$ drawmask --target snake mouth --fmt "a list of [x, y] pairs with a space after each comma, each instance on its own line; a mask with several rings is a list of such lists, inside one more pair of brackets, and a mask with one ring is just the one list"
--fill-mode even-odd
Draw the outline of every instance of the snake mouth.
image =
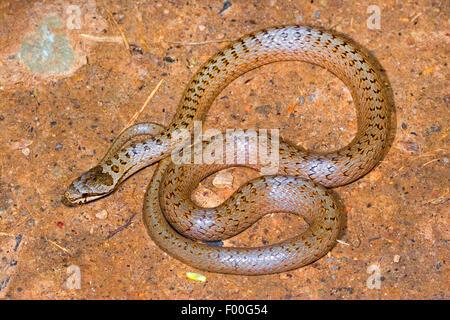
[[72, 193], [72, 186], [70, 186], [63, 195], [61, 200], [63, 204], [69, 207], [73, 207], [78, 206], [84, 203], [86, 203], [89, 196], [89, 194], [87, 193], [80, 194], [76, 193]]
[[70, 200], [64, 195], [61, 198], [61, 202], [66, 206], [71, 207], [75, 207], [79, 205], [78, 203], [74, 202], [73, 202]]
[[109, 193], [84, 193], [79, 197], [72, 197], [66, 192], [63, 196], [61, 200], [63, 204], [69, 207], [75, 207], [85, 203], [93, 201], [103, 197]]
[[82, 193], [80, 192], [75, 188], [73, 184], [71, 184], [65, 192], [61, 200], [63, 204], [69, 207], [74, 207], [80, 205], [89, 201], [89, 199], [92, 195], [86, 192]]

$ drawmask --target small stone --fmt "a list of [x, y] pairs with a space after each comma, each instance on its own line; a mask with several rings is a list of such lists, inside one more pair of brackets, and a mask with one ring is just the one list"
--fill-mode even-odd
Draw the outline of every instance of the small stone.
[[27, 146], [26, 148], [24, 148], [20, 151], [26, 156], [28, 156], [30, 154], [30, 150]]
[[63, 144], [60, 142], [58, 142], [55, 146], [54, 150], [55, 149], [57, 151], [61, 150], [63, 148]]
[[33, 143], [33, 141], [31, 140], [22, 138], [20, 141], [17, 141], [11, 144], [11, 148], [15, 150], [21, 150], [27, 147]]
[[105, 210], [100, 210], [102, 211], [97, 212], [95, 216], [99, 219], [103, 219], [102, 220], [107, 218], [108, 214], [109, 213]]
[[374, 170], [376, 171], [371, 172], [369, 176], [369, 178], [371, 182], [371, 183], [375, 183], [377, 181], [382, 177], [382, 173], [378, 170]]
[[218, 12], [220, 16], [225, 10], [226, 10], [232, 6], [232, 3], [229, 1], [225, 1], [222, 9]]
[[214, 178], [212, 182], [213, 185], [218, 188], [224, 188], [231, 187], [233, 183], [233, 175], [230, 173], [232, 172], [219, 172]]
[[433, 134], [440, 133], [442, 129], [442, 127], [440, 126], [432, 126], [428, 128], [425, 131], [425, 135], [427, 136]]
[[288, 273], [284, 273], [280, 274], [280, 279], [283, 280], [287, 280], [292, 278], [292, 275]]
[[204, 31], [206, 27], [203, 25], [199, 25], [198, 27], [200, 31]]
[[394, 262], [397, 263], [400, 261], [400, 256], [399, 255], [395, 255], [393, 259]]
[[411, 141], [401, 141], [400, 140], [399, 145], [401, 149], [402, 150], [406, 152], [418, 152], [419, 150], [419, 146], [417, 142]]
[[170, 63], [174, 63], [176, 61], [174, 59], [168, 56], [165, 56], [163, 60]]

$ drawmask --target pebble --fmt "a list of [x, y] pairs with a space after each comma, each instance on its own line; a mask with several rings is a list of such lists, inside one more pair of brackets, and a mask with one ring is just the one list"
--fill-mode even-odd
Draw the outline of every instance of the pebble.
[[382, 177], [382, 173], [378, 170], [374, 170], [374, 171], [370, 173], [369, 178], [371, 183], [375, 183], [377, 181]]
[[55, 146], [54, 150], [55, 149], [57, 151], [62, 149], [63, 148], [63, 144], [60, 142], [58, 142]]
[[292, 278], [292, 275], [288, 273], [284, 273], [280, 274], [280, 279], [283, 280], [287, 280]]
[[399, 255], [395, 255], [393, 259], [394, 262], [397, 263], [400, 261], [400, 256]]
[[232, 4], [230, 1], [225, 1], [222, 9], [218, 12], [220, 16], [225, 10], [226, 10], [233, 5]]
[[108, 215], [108, 214], [107, 210], [102, 210], [98, 212], [97, 212], [95, 216], [99, 219], [106, 219]]
[[28, 156], [30, 154], [30, 150], [27, 146], [26, 148], [24, 148], [20, 151], [26, 156]]
[[33, 141], [31, 140], [22, 138], [20, 141], [17, 141], [11, 144], [11, 148], [15, 150], [21, 150], [27, 147], [33, 143]]
[[206, 27], [203, 25], [199, 25], [198, 27], [200, 31], [204, 31]]
[[174, 63], [176, 61], [174, 59], [169, 56], [165, 56], [163, 60], [170, 63]]

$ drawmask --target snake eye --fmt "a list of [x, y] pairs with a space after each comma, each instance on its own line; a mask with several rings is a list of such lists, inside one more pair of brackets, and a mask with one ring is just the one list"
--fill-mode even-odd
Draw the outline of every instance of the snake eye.
[[90, 195], [87, 193], [82, 193], [82, 197], [85, 198], [86, 198]]

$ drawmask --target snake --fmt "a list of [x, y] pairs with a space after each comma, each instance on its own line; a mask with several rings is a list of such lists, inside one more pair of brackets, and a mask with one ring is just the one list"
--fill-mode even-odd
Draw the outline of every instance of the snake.
[[[307, 26], [291, 25], [263, 29], [246, 35], [232, 42], [207, 60], [196, 72], [186, 87], [172, 122], [167, 126], [149, 122], [133, 125], [118, 136], [100, 162], [72, 182], [64, 193], [63, 202], [67, 205], [74, 206], [101, 198], [115, 190], [121, 183], [136, 172], [154, 163], [158, 163], [144, 197], [143, 220], [149, 235], [156, 245], [171, 256], [192, 267], [209, 272], [244, 275], [260, 275], [278, 273], [300, 268], [318, 260], [333, 248], [342, 229], [343, 211], [331, 188], [346, 185], [362, 177], [374, 168], [387, 151], [393, 105], [388, 102], [388, 88], [371, 56], [349, 38], [324, 29]], [[221, 204], [212, 208], [201, 207], [191, 199], [192, 192], [203, 179], [224, 169], [238, 165], [232, 163], [178, 164], [171, 160], [172, 155], [182, 151], [173, 137], [178, 130], [185, 130], [191, 134], [194, 129], [194, 122], [203, 120], [214, 100], [227, 85], [246, 72], [267, 64], [280, 61], [301, 61], [320, 66], [338, 77], [350, 91], [356, 108], [357, 132], [349, 144], [337, 150], [318, 153], [302, 149], [280, 139], [278, 152], [279, 160], [277, 172], [271, 175], [263, 175], [246, 182]], [[309, 225], [306, 230], [283, 241], [262, 246], [238, 247], [213, 245], [215, 241], [227, 239], [243, 231], [266, 214], [284, 212], [300, 216]], [[236, 147], [236, 152], [248, 152], [248, 140]], [[262, 164], [247, 163], [242, 165], [260, 171]], [[269, 135], [267, 140], [275, 139]]]

